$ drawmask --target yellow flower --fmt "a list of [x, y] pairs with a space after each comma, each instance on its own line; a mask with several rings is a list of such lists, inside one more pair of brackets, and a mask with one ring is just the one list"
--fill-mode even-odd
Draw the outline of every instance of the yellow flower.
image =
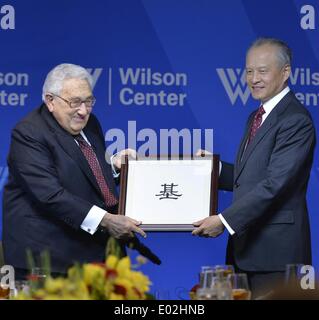
[[112, 300], [124, 300], [124, 297], [123, 296], [112, 292], [110, 295], [109, 299]]
[[45, 290], [49, 293], [56, 293], [62, 290], [63, 290], [66, 280], [62, 278], [58, 278], [54, 279], [50, 277], [45, 281]]
[[114, 255], [110, 255], [107, 257], [106, 264], [107, 268], [111, 269], [115, 269], [117, 265], [119, 259], [115, 256]]
[[79, 279], [80, 280], [67, 280], [63, 289], [62, 296], [61, 300], [69, 300], [75, 298], [73, 299], [82, 300], [89, 300], [90, 298], [89, 292], [87, 286], [83, 280]]
[[126, 274], [130, 272], [131, 265], [130, 258], [128, 257], [124, 257], [119, 261], [117, 266], [116, 269], [120, 277], [122, 276], [122, 277], [126, 275]]
[[113, 282], [107, 281], [106, 281], [104, 285], [104, 293], [105, 299], [110, 299], [111, 294], [114, 290], [114, 287]]
[[[48, 277], [44, 283], [43, 287], [39, 288], [34, 286], [30, 288], [30, 293], [19, 292], [18, 296], [14, 299], [64, 300], [102, 300], [147, 299], [146, 294], [149, 290], [151, 283], [148, 277], [141, 272], [132, 270], [135, 266], [131, 264], [130, 257], [118, 258], [119, 253], [114, 244], [109, 246], [112, 250], [107, 252], [108, 257], [104, 263], [98, 263], [76, 264], [68, 270], [68, 276], [65, 278], [54, 278]], [[142, 258], [138, 258], [137, 261], [141, 264], [145, 262]]]
[[114, 284], [121, 287], [125, 288], [125, 290], [129, 290], [132, 286], [132, 282], [128, 279], [127, 278], [117, 277], [119, 278], [115, 279]]
[[136, 271], [131, 271], [129, 275], [129, 277], [132, 283], [139, 291], [144, 293], [145, 292], [149, 291], [149, 287], [151, 284], [149, 278], [140, 272]]
[[43, 300], [71, 300], [71, 297], [70, 299], [66, 299], [65, 297], [55, 294], [46, 294], [43, 296]]
[[86, 285], [91, 285], [100, 278], [104, 279], [105, 273], [105, 268], [99, 265], [91, 264], [86, 264], [83, 266], [84, 276], [84, 281]]
[[31, 300], [32, 298], [30, 295], [24, 292], [19, 292], [16, 297], [13, 298], [16, 300]]

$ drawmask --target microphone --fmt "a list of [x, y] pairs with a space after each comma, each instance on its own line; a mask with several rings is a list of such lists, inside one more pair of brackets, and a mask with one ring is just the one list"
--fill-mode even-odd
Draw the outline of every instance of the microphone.
[[[126, 246], [137, 251], [146, 258], [152, 262], [157, 265], [161, 265], [161, 260], [146, 246], [135, 236], [133, 238], [127, 239], [116, 239], [116, 240], [123, 248]], [[102, 240], [101, 238], [99, 239], [104, 243], [108, 236], [108, 233], [106, 228], [99, 226], [98, 228], [99, 232], [99, 236], [102, 236]]]
[[130, 239], [127, 241], [125, 241], [125, 244], [130, 248], [136, 250], [142, 255], [146, 258], [148, 259], [152, 262], [157, 265], [159, 265], [161, 264], [161, 260], [146, 246], [135, 236], [134, 238]]

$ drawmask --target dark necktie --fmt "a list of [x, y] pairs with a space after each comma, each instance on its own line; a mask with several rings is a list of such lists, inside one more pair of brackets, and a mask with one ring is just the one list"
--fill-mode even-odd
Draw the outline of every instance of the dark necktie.
[[265, 111], [262, 105], [261, 105], [258, 110], [254, 117], [254, 118], [250, 132], [249, 139], [248, 137], [247, 146], [255, 136], [257, 132], [261, 125], [262, 121], [262, 116], [265, 112]]
[[84, 139], [81, 135], [78, 135], [73, 138], [79, 143], [79, 146], [89, 165], [94, 175], [100, 189], [103, 195], [104, 201], [107, 207], [111, 207], [117, 204], [118, 202], [114, 195], [111, 192], [107, 184], [103, 175], [102, 170], [96, 155], [93, 149]]

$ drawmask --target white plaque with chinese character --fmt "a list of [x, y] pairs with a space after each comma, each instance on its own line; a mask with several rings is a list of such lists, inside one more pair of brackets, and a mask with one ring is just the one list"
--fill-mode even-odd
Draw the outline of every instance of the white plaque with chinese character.
[[217, 197], [216, 198], [217, 182], [216, 172], [218, 169], [218, 155], [209, 157], [179, 160], [180, 159], [163, 160], [149, 159], [129, 160], [127, 166], [122, 169], [120, 207], [119, 212], [137, 220], [142, 221], [142, 227], [144, 230], [165, 231], [186, 231], [194, 229], [192, 223], [208, 216], [216, 213]]

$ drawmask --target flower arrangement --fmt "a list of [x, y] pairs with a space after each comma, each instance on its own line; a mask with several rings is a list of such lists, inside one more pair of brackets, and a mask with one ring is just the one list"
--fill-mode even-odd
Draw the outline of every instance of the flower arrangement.
[[87, 263], [82, 265], [76, 264], [68, 270], [67, 278], [58, 277], [54, 278], [47, 276], [40, 288], [37, 284], [37, 279], [31, 277], [30, 282], [30, 288], [29, 292], [19, 292], [15, 299], [63, 300], [141, 300], [153, 298], [148, 293], [151, 283], [148, 277], [141, 272], [133, 270], [146, 261], [141, 257], [137, 257], [138, 264], [133, 266], [128, 256], [120, 258], [115, 239], [109, 239], [106, 260], [104, 263]]

